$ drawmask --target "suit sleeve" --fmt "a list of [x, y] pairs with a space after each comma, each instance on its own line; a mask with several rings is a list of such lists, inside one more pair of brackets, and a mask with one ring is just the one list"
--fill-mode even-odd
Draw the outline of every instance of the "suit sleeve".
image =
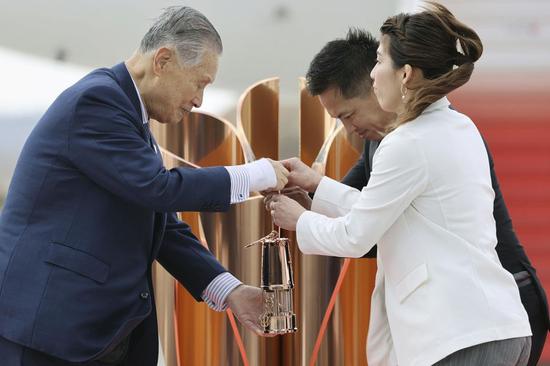
[[196, 211], [222, 211], [228, 208], [230, 201], [230, 178], [226, 169], [222, 167], [195, 169], [183, 168], [165, 169], [161, 160], [142, 135], [142, 131], [138, 128], [139, 124], [129, 112], [133, 108], [123, 96], [113, 88], [101, 86], [89, 90], [81, 96], [76, 106], [68, 135], [68, 158], [80, 171], [96, 183], [112, 193], [133, 203], [147, 207], [159, 212]]
[[366, 185], [368, 181], [368, 177], [366, 175], [366, 169], [365, 164], [366, 160], [366, 150], [364, 150], [362, 154], [353, 167], [352, 167], [341, 181], [341, 183], [354, 188], [360, 190]]
[[496, 225], [497, 243], [496, 250], [499, 258], [504, 268], [512, 273], [516, 273], [525, 269], [529, 272], [537, 288], [540, 300], [543, 304], [545, 310], [545, 318], [550, 330], [550, 316], [548, 312], [548, 301], [543, 287], [540, 282], [535, 270], [530, 261], [514, 230], [511, 218], [504, 200], [495, 171], [493, 158], [488, 145], [484, 139], [485, 146], [487, 151], [489, 161], [492, 185], [495, 194], [494, 207], [493, 213]]
[[495, 219], [497, 232], [496, 233], [498, 242], [496, 248], [500, 259], [504, 262], [503, 265], [507, 269], [513, 273], [522, 270], [521, 268], [510, 268], [509, 263], [508, 264], [510, 257], [515, 263], [518, 255], [523, 259], [523, 258], [527, 259], [523, 249], [520, 244], [513, 227], [511, 218], [504, 200], [494, 168], [494, 162], [488, 146], [484, 139], [485, 146], [487, 151], [490, 169], [492, 187], [495, 193], [494, 207], [493, 214]]
[[175, 213], [168, 213], [167, 222], [163, 239], [157, 258], [158, 262], [173, 276], [178, 280], [197, 301], [202, 301], [202, 294], [210, 282], [220, 274], [228, 271], [217, 261], [212, 253], [203, 246], [191, 231], [190, 227], [184, 222], [178, 219]]

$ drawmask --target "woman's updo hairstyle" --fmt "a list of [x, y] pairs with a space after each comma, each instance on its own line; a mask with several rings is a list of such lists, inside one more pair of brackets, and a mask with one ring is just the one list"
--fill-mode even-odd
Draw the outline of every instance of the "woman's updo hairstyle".
[[440, 4], [433, 2], [428, 2], [421, 13], [406, 14], [402, 13], [387, 19], [380, 29], [382, 35], [387, 35], [389, 39], [389, 53], [397, 70], [407, 64], [422, 70], [425, 82], [420, 85], [414, 85], [408, 86], [412, 93], [405, 104], [405, 112], [399, 119], [398, 123], [407, 122], [419, 116], [425, 108], [453, 90], [463, 85], [469, 80], [474, 68], [474, 64], [480, 57], [483, 51], [483, 44], [475, 31], [458, 20], [454, 16], [447, 8]]

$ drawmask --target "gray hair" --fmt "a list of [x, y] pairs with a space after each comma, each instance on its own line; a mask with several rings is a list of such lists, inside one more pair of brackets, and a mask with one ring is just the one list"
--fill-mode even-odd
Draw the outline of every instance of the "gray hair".
[[184, 65], [191, 66], [198, 64], [201, 60], [203, 54], [206, 49], [211, 49], [221, 55], [223, 48], [220, 36], [212, 24], [202, 13], [189, 7], [184, 7], [174, 6], [166, 8], [142, 39], [140, 47], [140, 53], [146, 53], [156, 50], [161, 47], [171, 46], [175, 48], [180, 60]]

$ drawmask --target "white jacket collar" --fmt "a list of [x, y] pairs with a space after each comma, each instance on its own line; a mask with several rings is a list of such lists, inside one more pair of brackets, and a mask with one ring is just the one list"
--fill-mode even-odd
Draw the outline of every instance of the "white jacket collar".
[[448, 108], [450, 104], [450, 103], [446, 96], [445, 96], [436, 101], [427, 107], [425, 109], [422, 113], [424, 113], [439, 109]]

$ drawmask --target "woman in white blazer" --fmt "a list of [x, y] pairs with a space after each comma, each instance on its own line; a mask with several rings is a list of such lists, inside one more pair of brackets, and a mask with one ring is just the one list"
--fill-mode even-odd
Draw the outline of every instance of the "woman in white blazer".
[[279, 195], [273, 196], [268, 204], [277, 225], [297, 232], [297, 242], [302, 253], [346, 257], [361, 257], [378, 243], [376, 285], [372, 296], [371, 319], [367, 344], [368, 365], [526, 365], [529, 356], [531, 331], [527, 315], [521, 303], [518, 289], [512, 275], [502, 267], [495, 252], [496, 230], [492, 212], [494, 198], [487, 155], [482, 139], [475, 125], [468, 117], [449, 108], [447, 93], [467, 82], [482, 51], [482, 44], [475, 31], [461, 23], [442, 5], [431, 3], [424, 12], [413, 14], [401, 14], [389, 18], [381, 28], [382, 35], [376, 65], [371, 74], [374, 90], [382, 108], [398, 115], [397, 122], [390, 127], [374, 156], [371, 177], [366, 187], [359, 191], [328, 178], [319, 176], [296, 158], [283, 162], [290, 171], [289, 182], [315, 193], [310, 212], [289, 198]]

